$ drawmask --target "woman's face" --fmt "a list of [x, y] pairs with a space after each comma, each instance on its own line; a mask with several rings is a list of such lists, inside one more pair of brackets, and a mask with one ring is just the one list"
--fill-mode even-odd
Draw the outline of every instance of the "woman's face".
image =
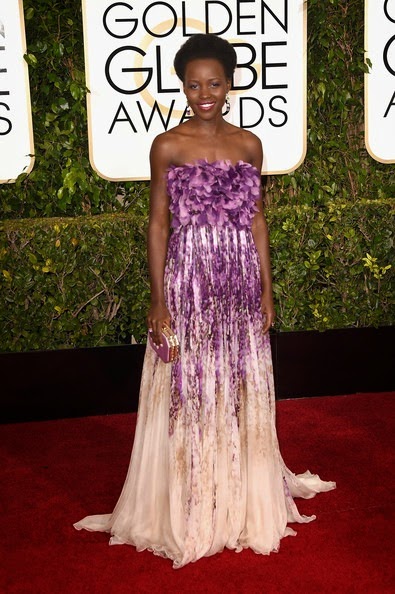
[[221, 114], [224, 103], [225, 103], [226, 95], [230, 88], [230, 80], [226, 78], [223, 66], [217, 59], [211, 58], [196, 59], [189, 62], [186, 67], [184, 81], [184, 92], [191, 108], [196, 115], [202, 119], [209, 120]]

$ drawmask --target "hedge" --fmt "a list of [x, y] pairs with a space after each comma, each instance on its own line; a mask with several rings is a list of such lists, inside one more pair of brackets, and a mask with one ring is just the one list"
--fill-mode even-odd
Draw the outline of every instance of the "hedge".
[[[0, 351], [17, 351], [110, 345], [144, 341], [146, 336], [145, 320], [149, 297], [149, 289], [145, 247], [146, 217], [142, 208], [140, 214], [132, 213], [68, 218], [51, 218], [2, 222], [0, 237], [0, 290], [2, 297], [0, 304]], [[267, 214], [270, 230], [275, 301], [278, 314], [277, 329], [285, 331], [390, 325], [394, 320], [394, 229], [395, 200], [381, 199], [351, 203], [334, 200], [320, 207], [307, 205], [267, 208]]]

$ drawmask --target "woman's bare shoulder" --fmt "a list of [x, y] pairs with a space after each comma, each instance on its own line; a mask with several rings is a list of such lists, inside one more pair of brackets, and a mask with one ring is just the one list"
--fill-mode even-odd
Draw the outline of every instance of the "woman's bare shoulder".
[[232, 143], [234, 147], [237, 147], [238, 153], [243, 156], [243, 160], [252, 164], [258, 168], [260, 168], [262, 164], [263, 156], [262, 142], [258, 136], [249, 130], [248, 130], [234, 126], [230, 133], [234, 136]]
[[262, 143], [259, 137], [255, 134], [249, 130], [244, 129], [240, 129], [241, 131], [241, 135], [243, 143], [248, 147], [249, 147], [254, 151], [262, 147]]
[[151, 146], [151, 152], [160, 152], [164, 151], [170, 147], [174, 141], [174, 136], [171, 131], [167, 131], [157, 135], [154, 139]]
[[151, 147], [151, 157], [158, 157], [160, 158], [166, 156], [169, 163], [171, 163], [176, 160], [180, 150], [180, 146], [185, 138], [186, 137], [185, 130], [185, 125], [180, 124], [169, 130], [159, 134], [153, 140]]

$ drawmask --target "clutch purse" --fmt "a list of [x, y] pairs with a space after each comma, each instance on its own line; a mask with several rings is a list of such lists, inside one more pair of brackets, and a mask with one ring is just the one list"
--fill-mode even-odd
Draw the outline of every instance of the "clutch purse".
[[177, 336], [168, 326], [164, 325], [162, 329], [162, 347], [155, 344], [152, 338], [152, 333], [148, 332], [149, 340], [151, 346], [164, 363], [169, 363], [173, 362], [178, 358], [179, 354], [179, 342]]

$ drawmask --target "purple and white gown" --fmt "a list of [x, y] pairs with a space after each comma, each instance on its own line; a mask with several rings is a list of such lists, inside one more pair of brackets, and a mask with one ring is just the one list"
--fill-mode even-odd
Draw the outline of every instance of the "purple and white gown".
[[211, 163], [201, 159], [193, 164], [169, 167], [167, 182], [172, 222], [165, 273], [165, 292], [173, 327], [180, 340], [180, 358], [173, 364], [164, 364], [149, 345], [146, 350], [141, 382], [136, 432], [128, 473], [118, 501], [112, 514], [89, 516], [74, 525], [78, 529], [110, 532], [110, 544], [132, 544], [139, 550], [147, 549], [171, 559], [174, 567], [181, 567], [202, 557], [220, 552], [226, 547], [238, 551], [248, 547], [261, 554], [277, 551], [282, 537], [296, 533], [286, 524], [296, 522], [309, 522], [315, 518], [299, 514], [293, 497], [311, 498], [317, 493], [335, 488], [335, 483], [322, 480], [308, 471], [296, 476], [286, 467], [280, 453], [275, 424], [275, 405], [272, 362], [269, 335], [262, 333], [260, 262], [250, 229], [260, 191], [260, 171], [242, 160], [235, 165], [223, 160]]

